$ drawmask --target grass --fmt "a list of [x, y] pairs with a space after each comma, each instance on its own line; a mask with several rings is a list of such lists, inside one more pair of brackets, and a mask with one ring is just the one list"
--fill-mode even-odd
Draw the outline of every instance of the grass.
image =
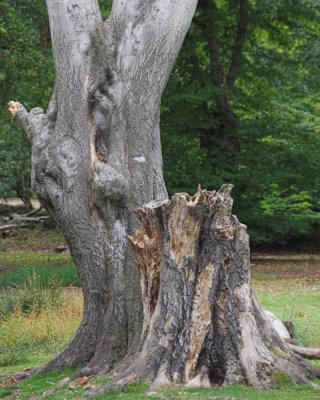
[[83, 308], [81, 291], [77, 289], [69, 290], [64, 291], [63, 301], [59, 306], [50, 304], [42, 305], [41, 309], [33, 309], [27, 314], [20, 309], [15, 309], [11, 315], [0, 323], [0, 367], [16, 365], [18, 369], [20, 363], [26, 363], [30, 360], [29, 366], [33, 366], [31, 363], [35, 354], [47, 354], [52, 356], [62, 349], [72, 338], [78, 326], [81, 319]]
[[9, 270], [1, 274], [0, 275], [0, 289], [10, 288], [20, 286], [31, 276], [35, 273], [38, 277], [42, 285], [45, 287], [51, 286], [53, 281], [59, 282], [60, 286], [75, 286], [79, 287], [80, 285], [79, 279], [74, 264], [59, 266], [59, 267], [51, 265], [42, 265], [32, 264], [25, 267], [13, 270], [14, 271]]
[[43, 283], [49, 282], [54, 278], [60, 281], [63, 286], [79, 286], [79, 279], [76, 270], [69, 253], [43, 253], [19, 252], [16, 251], [12, 252], [0, 252], [0, 290], [9, 287], [19, 286], [35, 270], [40, 277]]
[[63, 304], [62, 288], [57, 280], [53, 279], [45, 284], [44, 285], [40, 278], [33, 269], [32, 274], [26, 277], [25, 281], [22, 282], [20, 286], [13, 287], [1, 291], [0, 296], [0, 317], [3, 321], [15, 313], [19, 313], [23, 315], [28, 315], [33, 312], [39, 314], [44, 310], [57, 309]]
[[[121, 390], [113, 391], [107, 394], [96, 397], [96, 399], [117, 400], [123, 399], [130, 400], [160, 400], [164, 399], [169, 400], [223, 400], [228, 399], [265, 400], [319, 400], [319, 391], [306, 386], [295, 386], [287, 380], [280, 377], [279, 380], [280, 387], [277, 389], [260, 392], [242, 385], [237, 385], [226, 388], [198, 389], [167, 388], [154, 393], [148, 393], [147, 386], [141, 383], [134, 383], [126, 386]], [[38, 399], [42, 398], [43, 393], [51, 389], [60, 381], [74, 372], [69, 370], [62, 373], [53, 373], [34, 378], [26, 382], [17, 385], [0, 387], [0, 398], [5, 398], [16, 391], [18, 399]], [[50, 400], [78, 399], [84, 394], [85, 390], [80, 387], [73, 389], [68, 384], [46, 398]], [[93, 386], [97, 386], [97, 382], [94, 378], [90, 383]]]
[[[162, 399], [175, 400], [211, 400], [237, 399], [258, 400], [320, 400], [320, 391], [306, 386], [295, 386], [282, 374], [275, 374], [276, 389], [260, 392], [242, 385], [237, 385], [226, 388], [198, 389], [166, 388], [153, 395], [148, 393], [146, 385], [138, 382], [127, 386], [121, 390], [111, 392], [96, 399], [117, 400], [123, 399], [134, 400], [158, 400]], [[41, 318], [32, 315], [22, 320], [19, 328], [16, 316], [12, 319], [11, 324], [7, 324], [6, 336], [10, 344], [15, 337], [16, 345], [29, 345], [28, 359], [16, 359], [16, 366], [8, 365], [2, 369], [4, 374], [11, 374], [26, 367], [35, 366], [44, 362], [56, 353], [64, 344], [67, 338], [72, 336], [72, 330], [75, 326], [67, 332], [61, 332], [60, 329], [65, 328], [70, 320], [74, 319], [74, 313], [66, 307], [63, 318], [57, 311], [47, 314], [43, 314]], [[311, 344], [320, 345], [320, 340], [318, 330], [312, 328], [311, 321], [316, 324], [319, 320], [315, 306], [319, 310], [317, 286], [307, 285], [298, 280], [268, 279], [259, 280], [259, 276], [254, 283], [260, 299], [264, 307], [269, 309], [281, 317], [293, 318], [298, 332], [306, 332]], [[14, 386], [6, 385], [0, 388], [0, 398], [10, 398], [13, 390], [18, 391], [17, 399], [40, 399], [43, 393], [51, 388], [64, 377], [71, 374], [67, 371], [62, 374], [53, 373], [46, 376], [36, 377], [29, 381]], [[79, 399], [84, 392], [83, 388], [72, 389], [67, 385], [46, 398], [50, 400]], [[26, 336], [21, 342], [21, 327], [30, 326], [30, 337]], [[90, 381], [91, 385], [98, 386], [102, 383], [101, 378]], [[49, 320], [53, 323], [49, 329], [44, 328]], [[64, 322], [60, 327], [56, 326], [62, 318]], [[36, 347], [40, 356], [36, 359]], [[316, 362], [319, 367], [320, 362]]]
[[48, 229], [45, 227], [37, 227], [30, 229], [16, 231], [12, 231], [9, 236], [0, 239], [0, 251], [4, 252], [13, 251], [33, 252], [46, 251], [52, 251], [56, 248], [62, 246], [66, 246], [66, 243], [60, 231], [55, 228]]
[[292, 279], [282, 280], [274, 281], [262, 284], [261, 282], [254, 282], [258, 297], [264, 308], [272, 312], [283, 320], [288, 320], [292, 321], [295, 327], [294, 335], [301, 345], [310, 346], [320, 346], [320, 318], [319, 314], [320, 306], [320, 285], [304, 285]]
[[9, 252], [0, 252], [0, 265], [7, 267], [14, 267], [12, 268], [23, 267], [33, 265], [50, 266], [54, 267], [59, 266], [67, 266], [72, 265], [71, 257], [69, 253], [51, 253], [31, 252], [11, 251]]

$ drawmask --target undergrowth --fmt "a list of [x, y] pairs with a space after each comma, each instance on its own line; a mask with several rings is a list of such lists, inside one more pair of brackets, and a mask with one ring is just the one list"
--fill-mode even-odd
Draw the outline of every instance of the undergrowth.
[[57, 279], [53, 277], [45, 283], [34, 269], [31, 274], [26, 276], [25, 280], [18, 286], [14, 284], [12, 287], [2, 290], [0, 296], [0, 318], [4, 320], [14, 313], [17, 313], [23, 315], [28, 315], [32, 313], [39, 314], [41, 311], [51, 309], [57, 309], [63, 304], [63, 294], [61, 284]]
[[59, 282], [59, 286], [80, 286], [80, 282], [74, 265], [57, 266], [37, 265], [32, 264], [30, 265], [13, 270], [9, 270], [4, 272], [0, 275], [0, 290], [7, 288], [21, 286], [27, 280], [28, 280], [35, 272], [43, 288], [50, 287], [54, 281]]
[[[61, 289], [59, 304], [54, 302], [42, 303], [40, 308], [31, 308], [26, 314], [22, 308], [16, 307], [13, 311], [5, 320], [0, 323], [0, 366], [5, 366], [25, 362], [32, 353], [41, 352], [54, 354], [70, 341], [79, 325], [83, 313], [82, 296], [80, 291], [75, 289], [62, 291]], [[48, 299], [52, 300], [51, 295]]]

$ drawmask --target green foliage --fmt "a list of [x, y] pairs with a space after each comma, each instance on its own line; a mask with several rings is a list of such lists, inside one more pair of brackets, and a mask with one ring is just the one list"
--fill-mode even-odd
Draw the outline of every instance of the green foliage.
[[[319, 77], [320, 3], [310, 0], [250, 0], [248, 31], [242, 56], [241, 65], [233, 91], [229, 94], [231, 107], [236, 118], [236, 126], [229, 134], [229, 143], [225, 143], [218, 133], [219, 123], [217, 114], [226, 111], [220, 109], [215, 98], [225, 90], [213, 80], [210, 59], [210, 34], [203, 27], [205, 16], [199, 6], [163, 98], [161, 120], [165, 180], [170, 194], [179, 191], [194, 192], [199, 184], [208, 189], [215, 189], [225, 182], [234, 183], [234, 211], [242, 222], [247, 224], [252, 244], [269, 246], [303, 242], [319, 243], [320, 184], [318, 154], [320, 143], [320, 82]], [[29, 109], [36, 106], [47, 107], [53, 86], [54, 72], [48, 23], [45, 4], [42, 0], [11, 2], [0, 0], [0, 197], [18, 196], [28, 198], [32, 195], [30, 187], [30, 149], [25, 136], [10, 119], [6, 105], [9, 100], [20, 100]], [[239, 17], [237, 1], [215, 0], [214, 30], [218, 39], [221, 66], [225, 74], [230, 66]], [[99, 0], [103, 18], [107, 18], [111, 9], [111, 0]], [[201, 139], [204, 133], [211, 135], [212, 149], [207, 148]]]
[[104, 19], [105, 19], [110, 15], [112, 3], [112, 0], [98, 0], [98, 1], [100, 8], [103, 20]]
[[[231, 134], [231, 143], [225, 145], [215, 133], [216, 120], [214, 94], [221, 90], [215, 84], [210, 74], [208, 43], [205, 36], [197, 24], [192, 26], [166, 90], [162, 107], [162, 127], [165, 177], [170, 194], [179, 190], [194, 191], [199, 183], [207, 189], [217, 188], [224, 182], [234, 183], [234, 211], [242, 222], [247, 224], [252, 243], [258, 245], [276, 245], [300, 241], [319, 242], [319, 208], [320, 185], [318, 160], [320, 116], [319, 109], [320, 97], [319, 64], [316, 60], [319, 54], [320, 26], [320, 5], [310, 0], [286, 1], [260, 1], [250, 2], [249, 27], [244, 49], [240, 71], [231, 97], [233, 110], [237, 119], [237, 126]], [[228, 69], [235, 36], [237, 9], [232, 2], [216, 1], [216, 30], [220, 48], [220, 58], [224, 69]], [[205, 129], [213, 133], [213, 150], [201, 146], [201, 134]]]
[[53, 63], [50, 46], [50, 37], [45, 2], [38, 0], [30, 2], [9, 2], [5, 0], [0, 0], [0, 113], [0, 196], [5, 198], [15, 196], [28, 199], [31, 195], [30, 178], [30, 149], [24, 134], [11, 119], [7, 110], [7, 103], [11, 100], [19, 101], [25, 105], [27, 109], [37, 106], [46, 107], [50, 97], [53, 85]]

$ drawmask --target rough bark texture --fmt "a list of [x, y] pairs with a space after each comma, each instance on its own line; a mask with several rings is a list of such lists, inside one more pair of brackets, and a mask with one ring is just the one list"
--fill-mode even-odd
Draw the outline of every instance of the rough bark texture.
[[111, 15], [106, 22], [102, 22], [97, 0], [47, 0], [56, 71], [56, 84], [48, 112], [36, 107], [28, 113], [20, 103], [10, 102], [10, 111], [27, 133], [32, 145], [32, 184], [42, 204], [55, 219], [65, 236], [80, 277], [83, 290], [85, 307], [83, 319], [75, 337], [66, 350], [48, 365], [46, 369], [89, 363], [89, 368], [106, 368], [134, 350], [139, 341], [142, 328], [142, 305], [138, 273], [131, 249], [128, 245], [127, 235], [138, 227], [133, 209], [149, 201], [167, 198], [163, 177], [159, 122], [161, 96], [190, 23], [196, 6], [196, 0], [114, 1]]
[[[230, 384], [244, 380], [255, 387], [264, 388], [272, 385], [272, 373], [276, 370], [286, 371], [298, 384], [307, 382], [305, 376], [319, 376], [318, 372], [295, 354], [273, 330], [250, 287], [249, 245], [245, 229], [231, 213], [230, 185], [223, 187], [218, 193], [201, 191], [193, 198], [186, 194], [177, 195], [169, 202], [163, 180], [159, 124], [159, 116], [161, 96], [196, 7], [196, 0], [114, 0], [111, 16], [102, 23], [97, 0], [47, 0], [56, 70], [56, 83], [51, 103], [47, 113], [37, 107], [28, 113], [20, 103], [10, 101], [10, 111], [26, 132], [32, 145], [32, 184], [42, 204], [54, 218], [64, 233], [81, 280], [84, 298], [84, 315], [78, 331], [69, 346], [41, 371], [68, 366], [87, 365], [81, 373], [106, 372], [117, 363], [118, 379], [100, 392], [136, 379], [147, 380], [155, 387], [170, 381], [191, 386], [208, 386], [212, 384]], [[148, 203], [138, 211], [138, 219], [134, 209]], [[132, 248], [127, 239], [131, 233]]]
[[249, 243], [246, 228], [232, 214], [231, 185], [225, 185], [217, 192], [200, 191], [193, 197], [187, 194], [176, 194], [171, 201], [152, 202], [137, 210], [142, 226], [130, 239], [138, 263], [144, 308], [144, 327], [139, 351], [132, 360], [128, 360], [117, 367], [118, 378], [107, 386], [91, 393], [88, 397], [113, 389], [136, 379], [146, 381], [151, 384], [152, 390], [170, 383], [193, 387], [207, 387], [245, 382], [259, 389], [274, 387], [277, 374], [284, 373], [297, 383], [307, 383], [309, 378], [320, 377], [320, 372], [300, 358], [273, 329], [266, 314], [260, 306], [250, 285], [250, 268]]

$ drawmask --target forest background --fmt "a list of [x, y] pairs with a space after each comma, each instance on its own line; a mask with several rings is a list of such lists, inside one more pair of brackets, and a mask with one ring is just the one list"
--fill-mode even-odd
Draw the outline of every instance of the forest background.
[[[180, 191], [194, 193], [198, 185], [211, 190], [226, 182], [234, 183], [234, 212], [248, 227], [252, 244], [256, 248], [319, 249], [320, 237], [320, 177], [319, 173], [320, 123], [320, 2], [313, 0], [199, 0], [197, 11], [163, 98], [161, 120], [165, 180], [170, 194]], [[33, 195], [30, 184], [31, 165], [29, 144], [23, 133], [10, 118], [7, 107], [8, 100], [19, 100], [29, 109], [36, 106], [47, 107], [54, 82], [54, 69], [47, 12], [44, 0], [22, 1], [0, 0], [0, 197], [5, 198], [18, 196], [28, 205]], [[99, 0], [105, 18], [110, 13], [111, 0]]]

